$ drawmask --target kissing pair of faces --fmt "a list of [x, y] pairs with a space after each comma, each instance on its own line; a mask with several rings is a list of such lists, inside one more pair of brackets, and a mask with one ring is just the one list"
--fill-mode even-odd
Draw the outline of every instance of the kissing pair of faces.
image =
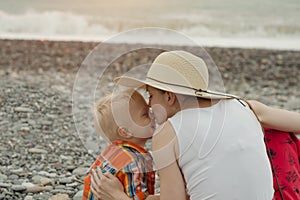
[[[146, 90], [148, 95], [148, 105], [143, 96], [137, 92], [134, 92], [129, 101], [129, 113], [125, 111], [126, 105], [122, 112], [118, 114], [121, 124], [126, 124], [126, 126], [119, 126], [118, 131], [119, 136], [126, 138], [134, 137], [137, 138], [151, 138], [153, 134], [157, 123], [159, 125], [166, 121], [169, 116], [172, 115], [172, 106], [176, 100], [175, 94], [167, 92], [148, 86]], [[151, 106], [151, 112], [149, 111]], [[125, 116], [129, 114], [129, 117]]]

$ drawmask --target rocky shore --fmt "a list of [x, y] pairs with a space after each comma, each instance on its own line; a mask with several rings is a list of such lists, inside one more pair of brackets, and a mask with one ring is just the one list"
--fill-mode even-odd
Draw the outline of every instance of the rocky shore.
[[[77, 73], [86, 56], [96, 47], [98, 43], [70, 42], [0, 40], [0, 170], [0, 199], [24, 199], [28, 200], [35, 199], [81, 199], [81, 192], [83, 188], [83, 179], [89, 167], [95, 160], [90, 151], [86, 149], [78, 135], [74, 123], [72, 111], [72, 92]], [[261, 50], [255, 49], [206, 48], [216, 64], [222, 76], [226, 91], [247, 98], [256, 99], [272, 106], [300, 112], [300, 52], [294, 51]], [[151, 62], [162, 50], [144, 49], [130, 53], [117, 59], [114, 63], [110, 64], [111, 57], [118, 51], [129, 49], [133, 45], [125, 44], [103, 44], [102, 48], [106, 49], [99, 59], [99, 67], [111, 66], [105, 73], [101, 83], [102, 90], [113, 87], [111, 81], [114, 76], [119, 75], [136, 65], [143, 63]], [[198, 51], [197, 47], [167, 47], [174, 49], [182, 49], [194, 52]], [[158, 48], [165, 49], [164, 45]], [[136, 47], [143, 47], [141, 44]]]

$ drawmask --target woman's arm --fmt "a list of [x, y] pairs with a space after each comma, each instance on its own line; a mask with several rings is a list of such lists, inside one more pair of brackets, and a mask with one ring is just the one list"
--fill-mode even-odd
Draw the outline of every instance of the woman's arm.
[[154, 136], [152, 140], [152, 147], [153, 155], [156, 167], [157, 167], [160, 178], [160, 198], [163, 200], [172, 200], [176, 199], [180, 200], [184, 200], [187, 198], [185, 189], [185, 185], [184, 180], [177, 162], [177, 155], [176, 151], [177, 147], [177, 138], [172, 126], [168, 121], [163, 126]]
[[272, 108], [254, 100], [250, 100], [246, 102], [248, 102], [252, 109], [255, 113], [261, 123], [263, 127], [268, 128], [289, 132], [293, 132], [299, 134], [300, 134], [300, 113], [293, 112], [281, 109], [273, 108]]

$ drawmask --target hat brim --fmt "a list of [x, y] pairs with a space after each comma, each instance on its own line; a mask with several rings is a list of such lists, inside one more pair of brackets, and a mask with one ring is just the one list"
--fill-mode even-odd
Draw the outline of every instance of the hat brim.
[[118, 77], [114, 78], [113, 82], [119, 85], [120, 85], [133, 88], [139, 88], [144, 87], [142, 88], [146, 87], [147, 84], [146, 81], [140, 80], [135, 78], [124, 76], [120, 77]]
[[142, 80], [131, 77], [123, 76], [113, 79], [114, 83], [127, 87], [134, 88], [142, 88], [146, 89], [147, 85], [158, 89], [166, 91], [173, 92], [177, 94], [181, 94], [185, 95], [194, 96], [207, 99], [223, 99], [234, 98], [238, 98], [237, 96], [229, 94], [213, 91], [208, 90], [204, 91], [196, 91], [193, 89], [184, 88], [179, 86], [171, 85], [172, 86], [167, 86], [164, 84], [150, 80]]
[[132, 77], [122, 76], [123, 77], [118, 77], [114, 79], [114, 82], [119, 85], [132, 88], [141, 88], [146, 89], [146, 86], [150, 86], [160, 90], [172, 92], [179, 94], [190, 95], [195, 96], [193, 90], [187, 91], [187, 89], [179, 86], [169, 86], [165, 84], [149, 79], [143, 80], [137, 79]]

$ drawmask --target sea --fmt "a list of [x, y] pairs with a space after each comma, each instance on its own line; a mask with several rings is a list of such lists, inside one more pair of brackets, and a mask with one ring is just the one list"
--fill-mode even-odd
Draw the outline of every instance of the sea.
[[[190, 39], [198, 45], [224, 47], [256, 48], [273, 49], [300, 50], [300, 0], [0, 0], [0, 39], [22, 39], [76, 41], [112, 41], [132, 43], [156, 43], [184, 45], [190, 43], [172, 36], [171, 32], [182, 35]], [[144, 29], [146, 34], [134, 34], [114, 39], [121, 34], [136, 29]], [[158, 42], [157, 37], [163, 38]]]

